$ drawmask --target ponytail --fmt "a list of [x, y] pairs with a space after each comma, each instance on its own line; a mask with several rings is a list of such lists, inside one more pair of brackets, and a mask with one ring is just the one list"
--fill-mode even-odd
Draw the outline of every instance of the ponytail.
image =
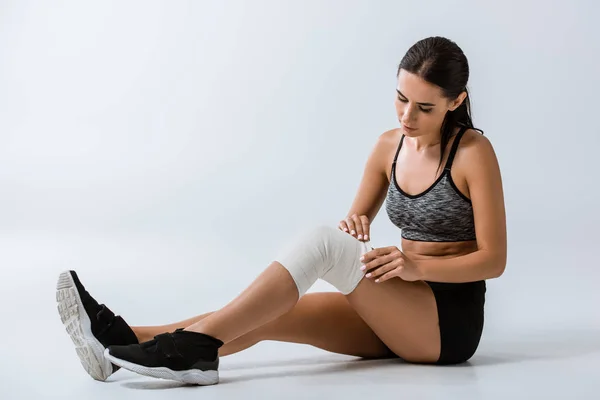
[[437, 170], [442, 166], [443, 156], [450, 139], [456, 127], [465, 127], [468, 129], [474, 129], [478, 130], [483, 134], [481, 130], [474, 128], [471, 116], [470, 96], [467, 88], [463, 89], [467, 94], [463, 102], [455, 110], [447, 112], [441, 127], [441, 139], [440, 162]]

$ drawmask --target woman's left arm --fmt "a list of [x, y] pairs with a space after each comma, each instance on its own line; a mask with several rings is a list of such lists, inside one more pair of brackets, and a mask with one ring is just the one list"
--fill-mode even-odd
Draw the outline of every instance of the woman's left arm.
[[495, 278], [501, 276], [505, 269], [507, 257], [507, 241], [505, 207], [501, 175], [497, 157], [489, 140], [480, 134], [476, 139], [463, 148], [463, 163], [474, 215], [475, 230], [478, 249], [472, 253], [454, 258], [417, 260], [413, 260], [423, 280], [438, 282], [467, 282]]

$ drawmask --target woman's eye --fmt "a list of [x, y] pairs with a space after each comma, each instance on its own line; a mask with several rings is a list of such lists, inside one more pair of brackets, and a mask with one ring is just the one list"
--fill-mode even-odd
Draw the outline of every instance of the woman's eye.
[[[422, 108], [418, 108], [423, 112], [425, 113], [429, 113], [433, 110], [431, 108], [427, 109]], [[408, 101], [408, 100], [399, 96], [398, 95], [398, 100], [404, 103], [407, 103]]]

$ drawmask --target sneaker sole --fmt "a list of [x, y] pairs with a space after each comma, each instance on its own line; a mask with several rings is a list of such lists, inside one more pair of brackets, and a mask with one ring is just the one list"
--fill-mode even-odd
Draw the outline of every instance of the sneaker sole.
[[80, 297], [72, 277], [70, 273], [67, 271], [60, 274], [57, 284], [56, 298], [58, 311], [62, 322], [65, 327], [68, 334], [75, 345], [75, 349], [82, 365], [88, 374], [94, 379], [100, 381], [104, 381], [112, 374], [113, 370], [111, 363], [104, 356], [105, 347], [93, 336], [91, 329], [91, 322], [84, 308]]
[[219, 375], [217, 370], [212, 370], [204, 371], [196, 369], [183, 371], [175, 371], [165, 367], [147, 367], [129, 362], [115, 357], [110, 354], [107, 348], [104, 353], [104, 357], [116, 365], [128, 370], [145, 376], [178, 381], [186, 384], [203, 385], [213, 385], [219, 383]]

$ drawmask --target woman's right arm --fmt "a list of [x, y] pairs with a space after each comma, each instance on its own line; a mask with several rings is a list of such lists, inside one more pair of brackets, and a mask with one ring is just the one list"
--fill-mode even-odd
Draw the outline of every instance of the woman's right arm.
[[362, 236], [360, 240], [364, 240], [364, 234], [369, 235], [368, 241], [370, 238], [369, 225], [371, 224], [381, 207], [385, 199], [389, 183], [387, 172], [388, 159], [390, 156], [390, 150], [394, 145], [396, 136], [394, 131], [390, 130], [380, 135], [375, 145], [372, 149], [366, 162], [362, 178], [359, 185], [357, 192], [346, 218], [340, 222], [340, 229], [347, 228], [349, 234], [353, 229], [355, 232], [354, 237]]

